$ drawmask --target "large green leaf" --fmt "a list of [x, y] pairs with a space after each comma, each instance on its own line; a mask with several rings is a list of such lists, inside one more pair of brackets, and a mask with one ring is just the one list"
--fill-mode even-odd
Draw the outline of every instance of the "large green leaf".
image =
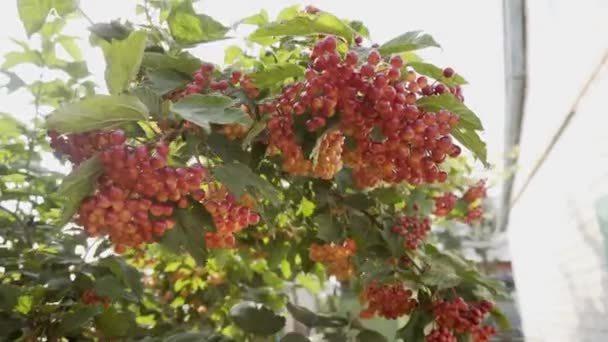
[[19, 136], [25, 132], [25, 128], [23, 124], [13, 116], [10, 114], [4, 113], [0, 113], [0, 137], [5, 138], [3, 139], [15, 138]]
[[445, 84], [449, 86], [466, 84], [468, 82], [460, 75], [455, 73], [452, 77], [447, 78], [443, 76], [443, 69], [429, 63], [419, 62], [408, 62], [407, 65], [412, 68], [418, 73], [423, 75], [428, 76]]
[[112, 275], [107, 275], [100, 278], [96, 279], [94, 287], [95, 291], [98, 295], [109, 297], [113, 300], [124, 299], [129, 301], [136, 302], [137, 298], [134, 294], [126, 290], [124, 286], [117, 278]]
[[102, 173], [102, 166], [98, 156], [94, 156], [81, 164], [65, 177], [60, 187], [57, 192], [58, 196], [65, 199], [59, 225], [62, 226], [67, 223], [78, 209], [80, 202], [94, 191], [97, 179]]
[[225, 39], [225, 35], [229, 28], [224, 26], [209, 16], [202, 14], [197, 14], [194, 10], [191, 0], [186, 0], [173, 8], [167, 20], [172, 36], [178, 43], [188, 45]]
[[110, 256], [103, 259], [99, 261], [99, 266], [106, 267], [125, 285], [133, 291], [137, 296], [141, 296], [143, 292], [143, 285], [141, 281], [142, 276], [138, 270], [134, 267], [130, 265], [124, 260], [120, 258], [114, 256]]
[[6, 88], [9, 94], [13, 92], [26, 85], [25, 83], [18, 75], [13, 72], [5, 70], [0, 70], [1, 74], [2, 73], [9, 78], [8, 82], [1, 86], [0, 87]]
[[162, 245], [177, 254], [184, 250], [190, 254], [199, 265], [205, 265], [207, 258], [207, 251], [205, 247], [206, 243], [204, 237], [204, 232], [214, 226], [210, 216], [201, 205], [195, 205], [188, 209], [176, 209], [175, 214], [177, 221], [176, 226], [165, 233], [160, 241]]
[[75, 306], [73, 310], [63, 315], [57, 329], [58, 333], [65, 334], [74, 331], [78, 329], [82, 329], [84, 325], [98, 315], [103, 311], [101, 306], [95, 305], [83, 305], [81, 306]]
[[12, 310], [17, 304], [20, 292], [19, 288], [14, 286], [4, 284], [0, 284], [0, 310], [7, 312], [11, 312]]
[[269, 20], [268, 14], [266, 10], [262, 9], [259, 13], [252, 15], [240, 20], [240, 23], [253, 25], [260, 26], [267, 24], [268, 24]]
[[135, 77], [138, 74], [146, 45], [147, 35], [145, 31], [134, 31], [125, 40], [114, 40], [109, 44], [102, 45], [106, 62], [105, 78], [108, 89], [111, 94], [118, 94], [128, 89], [130, 83]]
[[159, 95], [164, 95], [170, 92], [183, 87], [190, 81], [190, 78], [181, 73], [171, 69], [160, 69], [156, 70], [149, 70], [146, 74], [148, 78], [147, 84], [149, 88]]
[[199, 126], [210, 131], [210, 123], [219, 124], [230, 124], [237, 123], [248, 127], [252, 121], [249, 115], [239, 108], [235, 108], [235, 103], [232, 98], [218, 94], [203, 95], [199, 94], [195, 94], [184, 97], [173, 105], [172, 110], [186, 120], [190, 121]]
[[487, 148], [485, 143], [479, 136], [475, 130], [457, 126], [453, 129], [451, 133], [454, 137], [457, 140], [465, 147], [471, 151], [485, 166], [488, 166], [487, 157]]
[[78, 8], [79, 4], [79, 0], [52, 0], [52, 6], [57, 12], [60, 16], [65, 16], [65, 15], [75, 11]]
[[184, 333], [176, 334], [164, 339], [164, 342], [191, 342], [208, 341], [209, 337], [209, 333], [195, 332], [186, 332]]
[[81, 101], [69, 104], [55, 111], [47, 118], [46, 123], [48, 129], [64, 133], [77, 133], [100, 129], [106, 129], [115, 128], [125, 123], [129, 122], [146, 120], [148, 117], [148, 111], [146, 107], [136, 96], [128, 95], [117, 95], [113, 96], [103, 95], [88, 97]]
[[317, 236], [318, 238], [328, 242], [339, 242], [343, 239], [343, 235], [342, 228], [333, 216], [328, 213], [323, 213], [314, 217], [313, 221], [318, 228]]
[[263, 70], [255, 71], [251, 76], [257, 86], [261, 88], [272, 86], [287, 79], [292, 78], [298, 78], [304, 76], [304, 68], [296, 64], [288, 63], [282, 63], [278, 64], [273, 64], [269, 66]]
[[164, 70], [172, 70], [181, 73], [185, 77], [190, 77], [202, 64], [201, 60], [186, 52], [182, 52], [176, 55], [171, 55], [155, 52], [145, 52], [143, 57], [142, 66], [146, 68], [157, 70], [163, 69]]
[[286, 321], [284, 317], [277, 314], [268, 308], [259, 304], [252, 302], [242, 302], [232, 307], [230, 311], [230, 316], [234, 323], [245, 332], [265, 336], [274, 334], [281, 330], [285, 325]]
[[133, 322], [131, 314], [123, 312], [119, 312], [113, 307], [111, 307], [95, 318], [96, 326], [103, 334], [105, 338], [114, 337], [126, 336], [132, 323]]
[[378, 332], [371, 330], [369, 330], [365, 329], [367, 330], [362, 330], [357, 336], [356, 342], [388, 342], [388, 339], [383, 335]]
[[416, 50], [428, 47], [441, 47], [429, 34], [422, 34], [422, 31], [410, 31], [399, 36], [381, 45], [378, 49], [382, 54], [387, 54], [404, 52], [409, 51]]
[[122, 40], [128, 37], [131, 32], [131, 28], [123, 24], [118, 21], [113, 21], [109, 23], [97, 23], [92, 25], [89, 29], [92, 33], [108, 42], [112, 42], [114, 40]]
[[250, 41], [258, 41], [264, 38], [276, 36], [288, 36], [292, 35], [296, 36], [320, 34], [333, 34], [344, 38], [350, 42], [353, 38], [353, 30], [341, 20], [333, 15], [325, 12], [318, 15], [299, 15], [290, 19], [274, 22], [260, 27], [249, 36]]
[[52, 4], [52, 0], [17, 0], [17, 6], [20, 19], [23, 24], [27, 34], [29, 36], [39, 31], [44, 24], [47, 16], [51, 8]]
[[409, 317], [406, 325], [397, 332], [397, 337], [401, 339], [404, 342], [423, 342], [425, 339], [424, 330], [427, 324], [431, 322], [433, 318], [432, 315], [423, 309], [415, 309]]
[[218, 166], [213, 170], [213, 174], [216, 179], [229, 188], [229, 190], [239, 197], [247, 191], [253, 191], [258, 193], [272, 204], [276, 206], [280, 203], [279, 191], [269, 182], [252, 171], [250, 168], [243, 164], [237, 162], [233, 163], [226, 163]]
[[466, 105], [453, 95], [449, 93], [445, 93], [437, 96], [426, 96], [421, 98], [417, 101], [417, 105], [427, 111], [437, 111], [444, 109], [459, 115], [460, 119], [458, 125], [460, 127], [475, 130], [483, 130], [483, 126], [478, 116], [466, 106]]
[[348, 324], [348, 320], [346, 318], [338, 316], [331, 316], [322, 314], [318, 314], [304, 307], [292, 304], [288, 302], [286, 307], [295, 320], [311, 328], [316, 327], [328, 327], [337, 328], [346, 326]]

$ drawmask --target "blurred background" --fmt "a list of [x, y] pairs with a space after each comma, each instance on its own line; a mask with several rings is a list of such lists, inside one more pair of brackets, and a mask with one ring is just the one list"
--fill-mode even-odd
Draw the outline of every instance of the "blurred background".
[[[424, 51], [420, 54], [436, 65], [453, 67], [469, 81], [464, 90], [467, 104], [482, 118], [492, 169], [478, 171], [486, 174], [492, 186], [487, 206], [493, 214], [478, 228], [457, 227], [449, 232], [440, 230], [436, 233], [446, 246], [462, 250], [488, 271], [506, 281], [513, 293], [513, 301], [501, 304], [513, 323], [513, 330], [499, 339], [507, 341], [548, 341], [608, 341], [608, 143], [606, 99], [608, 92], [608, 0], [550, 0], [388, 1], [358, 2], [338, 0], [323, 0], [311, 4], [340, 16], [363, 21], [370, 28], [372, 40], [380, 43], [406, 31], [420, 29], [433, 35], [443, 49]], [[196, 3], [197, 10], [210, 15], [227, 25], [265, 8], [273, 18], [283, 7], [304, 2], [271, 0], [203, 0]], [[106, 22], [118, 18], [137, 23], [143, 19], [137, 12], [135, 0], [81, 0], [81, 8], [93, 22]], [[0, 5], [0, 55], [17, 48], [12, 39], [28, 41], [19, 21], [15, 1], [5, 0]], [[32, 99], [28, 93], [19, 91], [9, 94], [4, 88], [0, 93], [4, 112], [13, 113], [26, 123], [33, 118]], [[235, 39], [207, 44], [192, 51], [199, 59], [222, 64], [226, 46], [241, 44], [238, 30]], [[100, 49], [83, 50], [94, 83], [103, 85], [104, 62]], [[70, 22], [66, 32], [86, 42], [88, 23], [84, 18]], [[38, 79], [37, 70], [21, 64], [12, 70], [27, 82]], [[46, 161], [59, 171], [63, 168], [52, 157]], [[57, 77], [46, 72], [44, 78]]]

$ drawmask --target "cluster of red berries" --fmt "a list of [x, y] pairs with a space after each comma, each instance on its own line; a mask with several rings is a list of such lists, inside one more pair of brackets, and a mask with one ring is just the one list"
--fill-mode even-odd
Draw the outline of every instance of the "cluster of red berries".
[[479, 182], [465, 192], [463, 198], [468, 204], [468, 209], [465, 215], [464, 221], [468, 223], [472, 223], [478, 221], [482, 218], [483, 214], [483, 210], [481, 206], [480, 200], [487, 196], [487, 190], [485, 180], [480, 180]]
[[396, 319], [404, 315], [411, 313], [417, 305], [417, 301], [413, 298], [413, 294], [411, 290], [407, 289], [401, 284], [383, 285], [375, 282], [371, 282], [360, 295], [362, 303], [367, 303], [367, 307], [360, 312], [360, 317], [364, 319], [369, 319], [376, 315], [389, 319]]
[[450, 192], [449, 192], [435, 198], [435, 206], [434, 215], [444, 217], [448, 215], [455, 207], [458, 199], [457, 196]]
[[392, 227], [392, 232], [401, 235], [404, 239], [405, 247], [411, 250], [415, 250], [418, 246], [426, 237], [431, 228], [431, 221], [427, 218], [422, 218], [414, 216], [405, 216], [400, 218], [396, 225]]
[[260, 216], [251, 210], [248, 206], [237, 203], [235, 196], [227, 191], [225, 187], [216, 183], [209, 183], [206, 196], [200, 201], [212, 217], [216, 228], [216, 232], [209, 232], [205, 233], [206, 246], [211, 249], [224, 248], [233, 248], [236, 242], [234, 234], [240, 231], [247, 226], [257, 224], [260, 220]]
[[456, 337], [451, 330], [445, 327], [438, 327], [434, 329], [426, 336], [425, 341], [428, 342], [456, 342], [458, 341]]
[[[493, 308], [493, 304], [485, 300], [478, 303], [468, 304], [462, 297], [458, 297], [450, 301], [445, 301], [441, 300], [433, 304], [432, 310], [435, 321], [439, 327], [436, 335], [441, 336], [453, 336], [454, 334], [471, 333], [475, 342], [485, 342], [497, 332], [494, 327], [481, 325], [485, 317]], [[446, 333], [448, 330], [451, 334]]]
[[71, 162], [77, 165], [89, 158], [95, 153], [108, 147], [123, 144], [126, 139], [125, 133], [121, 130], [116, 130], [112, 131], [95, 131], [82, 133], [61, 135], [51, 130], [48, 134], [50, 141], [50, 146], [58, 153], [62, 155], [66, 155]]
[[[354, 181], [359, 187], [371, 187], [382, 181], [393, 183], [404, 181], [415, 184], [445, 181], [448, 175], [437, 167], [446, 157], [459, 155], [461, 149], [451, 141], [450, 132], [460, 119], [456, 114], [443, 110], [436, 113], [424, 111], [415, 104], [421, 96], [431, 96], [447, 92], [458, 93], [460, 89], [447, 87], [441, 83], [430, 85], [425, 77], [417, 77], [413, 70], [401, 75], [404, 64], [400, 56], [391, 57], [389, 64], [382, 62], [382, 56], [375, 49], [370, 53], [366, 62], [359, 66], [357, 53], [351, 51], [343, 58], [336, 50], [337, 40], [332, 36], [328, 36], [315, 45], [310, 55], [311, 63], [305, 74], [306, 81], [286, 86], [275, 102], [260, 107], [261, 111], [272, 115], [266, 126], [270, 132], [269, 149], [282, 153], [284, 170], [295, 175], [309, 174], [311, 166], [295, 138], [294, 129], [294, 116], [307, 115], [306, 130], [316, 131], [326, 126], [329, 118], [340, 112], [340, 128], [344, 135], [353, 139], [356, 146], [352, 149], [345, 148], [341, 155], [345, 164], [352, 168]], [[382, 134], [372, 134], [375, 129]]]
[[103, 307], [107, 308], [110, 306], [111, 302], [109, 298], [104, 296], [99, 296], [94, 289], [87, 289], [82, 293], [81, 298], [81, 302], [87, 305], [95, 305], [99, 304], [105, 306]]
[[161, 236], [176, 223], [172, 216], [175, 206], [185, 208], [189, 206], [189, 196], [196, 198], [201, 196], [200, 184], [207, 177], [207, 171], [200, 165], [189, 167], [171, 167], [166, 165], [169, 149], [167, 145], [159, 142], [153, 155], [145, 145], [134, 148], [123, 145], [113, 146], [101, 152], [101, 160], [105, 174], [99, 179], [97, 192], [83, 201], [79, 209], [77, 222], [83, 225], [86, 232], [92, 236], [109, 235], [110, 239], [115, 245], [115, 250], [120, 254], [128, 247], [136, 247], [144, 243], [152, 242], [154, 236]]
[[353, 239], [346, 239], [341, 246], [333, 243], [320, 245], [316, 244], [311, 244], [309, 251], [309, 256], [310, 260], [324, 264], [326, 266], [328, 274], [335, 276], [340, 281], [347, 281], [353, 276], [355, 271], [354, 267], [350, 261], [350, 259], [356, 252], [356, 245]]

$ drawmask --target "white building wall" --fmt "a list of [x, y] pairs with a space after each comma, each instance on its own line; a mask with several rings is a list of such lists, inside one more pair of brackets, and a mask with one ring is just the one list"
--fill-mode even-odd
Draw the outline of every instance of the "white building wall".
[[[607, 235], [602, 235], [595, 206], [597, 201], [608, 193], [608, 68], [605, 68], [600, 79], [592, 88], [569, 127], [542, 168], [512, 211], [509, 232], [514, 271], [526, 341], [567, 342], [608, 342], [608, 266]], [[608, 0], [535, 0], [528, 2], [528, 15], [529, 83], [520, 160], [521, 165], [515, 187], [516, 192], [565, 116], [583, 83], [608, 47]]]

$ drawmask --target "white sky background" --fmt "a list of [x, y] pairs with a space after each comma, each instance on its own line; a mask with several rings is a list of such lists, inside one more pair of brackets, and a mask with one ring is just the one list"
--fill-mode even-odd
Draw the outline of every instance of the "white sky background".
[[[466, 104], [480, 115], [486, 129], [485, 137], [488, 143], [489, 156], [492, 162], [500, 162], [502, 156], [504, 115], [504, 94], [502, 20], [501, 0], [470, 0], [465, 3], [451, 0], [417, 1], [406, 0], [402, 1], [377, 0], [372, 3], [358, 4], [352, 1], [330, 0], [312, 2], [268, 0], [249, 1], [245, 0], [202, 0], [195, 4], [198, 11], [210, 15], [228, 26], [249, 15], [256, 13], [263, 8], [267, 10], [272, 18], [283, 8], [295, 4], [311, 4], [335, 14], [340, 17], [363, 21], [369, 28], [373, 42], [382, 43], [404, 32], [420, 29], [433, 35], [444, 49], [426, 49], [419, 53], [437, 66], [451, 66], [471, 83], [465, 87], [464, 92]], [[119, 17], [138, 23], [135, 12], [135, 0], [80, 0], [81, 7], [94, 22], [107, 22]], [[0, 54], [19, 48], [8, 38], [27, 39], [18, 18], [16, 0], [0, 0], [0, 19], [2, 29], [0, 33]], [[23, 91], [7, 96], [3, 89], [0, 93], [2, 101], [2, 110], [27, 120], [32, 117], [31, 100]], [[202, 45], [194, 51], [195, 55], [203, 60], [222, 64], [224, 47], [235, 44], [242, 45], [238, 39], [224, 41]], [[95, 82], [104, 89], [103, 72], [105, 65], [100, 49], [85, 49], [83, 53]], [[85, 43], [88, 38], [87, 23], [83, 18], [66, 27], [67, 34], [82, 37]], [[26, 80], [36, 80], [39, 74], [32, 66], [16, 68], [19, 75]], [[239, 31], [236, 36], [243, 33]]]

